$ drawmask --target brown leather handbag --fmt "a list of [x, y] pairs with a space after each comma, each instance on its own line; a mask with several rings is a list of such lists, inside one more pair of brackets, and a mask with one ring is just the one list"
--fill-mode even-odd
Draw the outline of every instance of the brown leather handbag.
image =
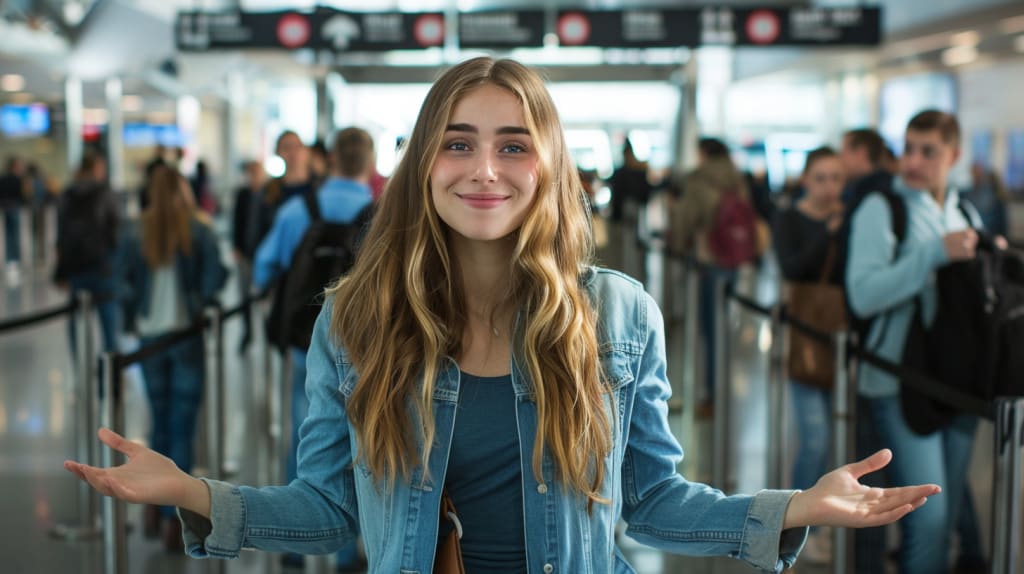
[[[789, 282], [787, 312], [789, 316], [819, 331], [834, 333], [847, 329], [847, 320], [843, 288], [828, 283], [836, 258], [836, 245], [832, 243], [818, 282]], [[835, 375], [835, 360], [832, 348], [806, 336], [799, 330], [791, 327], [789, 331], [788, 370], [790, 378], [798, 382], [825, 389], [832, 389]]]
[[454, 527], [437, 549], [433, 570], [434, 574], [466, 574], [462, 556], [461, 545], [462, 528], [457, 516], [456, 510], [453, 501], [445, 490], [442, 495], [439, 516], [440, 523], [449, 522], [453, 523]]

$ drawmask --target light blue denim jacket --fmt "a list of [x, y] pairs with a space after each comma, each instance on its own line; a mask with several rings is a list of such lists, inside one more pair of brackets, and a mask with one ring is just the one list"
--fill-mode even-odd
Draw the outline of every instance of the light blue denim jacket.
[[[600, 356], [612, 388], [607, 404], [615, 424], [613, 450], [605, 461], [606, 479], [600, 493], [612, 503], [595, 505], [588, 515], [586, 499], [563, 489], [554, 479], [554, 461], [545, 455], [539, 482], [531, 467], [538, 418], [530, 382], [514, 351], [511, 369], [517, 404], [527, 560], [531, 574], [633, 573], [614, 541], [614, 527], [620, 517], [628, 523], [628, 535], [645, 544], [679, 554], [738, 557], [763, 571], [778, 572], [793, 564], [806, 536], [806, 527], [782, 531], [783, 518], [793, 491], [763, 491], [754, 496], [726, 496], [711, 487], [687, 481], [675, 471], [684, 454], [667, 425], [667, 400], [671, 392], [666, 376], [663, 322], [659, 309], [638, 283], [614, 271], [593, 269], [583, 279], [598, 309]], [[452, 438], [460, 383], [457, 364], [450, 359], [434, 390], [437, 437], [431, 454], [426, 482], [421, 467], [391, 491], [375, 483], [367, 469], [353, 462], [355, 435], [346, 416], [345, 404], [359, 380], [343, 349], [332, 343], [328, 330], [331, 307], [326, 303], [317, 321], [307, 361], [308, 417], [301, 426], [298, 478], [287, 486], [252, 488], [204, 479], [210, 487], [212, 531], [202, 540], [185, 519], [186, 552], [195, 557], [235, 558], [242, 548], [321, 554], [333, 552], [361, 532], [368, 554], [370, 573], [431, 573], [437, 542], [439, 506]]]

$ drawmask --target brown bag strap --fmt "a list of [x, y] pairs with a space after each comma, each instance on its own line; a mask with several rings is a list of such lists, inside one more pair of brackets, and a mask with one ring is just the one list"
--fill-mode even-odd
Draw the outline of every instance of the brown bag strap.
[[461, 540], [463, 533], [461, 522], [458, 518], [455, 506], [451, 498], [448, 494], [447, 490], [443, 490], [440, 509], [440, 520], [446, 520], [454, 524], [457, 536]]

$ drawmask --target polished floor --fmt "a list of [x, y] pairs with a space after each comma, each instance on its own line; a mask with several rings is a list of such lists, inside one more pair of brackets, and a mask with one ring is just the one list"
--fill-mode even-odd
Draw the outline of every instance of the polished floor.
[[[80, 490], [77, 481], [60, 467], [63, 459], [76, 457], [76, 415], [81, 409], [67, 345], [65, 320], [57, 319], [38, 326], [0, 334], [0, 566], [0, 573], [103, 573], [103, 546], [97, 538], [66, 539], [52, 535], [54, 525], [77, 525]], [[233, 472], [231, 479], [248, 484], [271, 484], [279, 435], [273, 390], [267, 390], [268, 374], [280, 373], [283, 366], [274, 361], [267, 368], [259, 341], [244, 355], [237, 352], [239, 325], [234, 320], [226, 325], [226, 351], [225, 431], [222, 437], [227, 468]], [[733, 381], [732, 436], [727, 492], [751, 492], [766, 487], [767, 425], [767, 351], [773, 343], [765, 320], [735, 309], [730, 318]], [[277, 556], [247, 551], [235, 562], [199, 561], [165, 553], [158, 541], [145, 540], [140, 532], [141, 508], [129, 505], [128, 573], [198, 573], [208, 571], [267, 573], [282, 572]], [[30, 264], [27, 257], [17, 282], [0, 287], [0, 320], [61, 304], [66, 296], [48, 280], [51, 260]], [[753, 572], [752, 568], [730, 559], [700, 559], [671, 556], [646, 548], [622, 536], [621, 545], [640, 574], [679, 573], [710, 573], [725, 574]], [[682, 469], [691, 479], [711, 480], [711, 430], [707, 424], [693, 423], [681, 407], [671, 413], [673, 427], [687, 449], [687, 460]], [[983, 540], [988, 540], [992, 473], [991, 425], [984, 423], [979, 431], [970, 473], [982, 520]], [[148, 409], [138, 373], [129, 369], [125, 397], [128, 436], [144, 442], [148, 426]], [[676, 377], [683, 373], [680, 299], [666, 303], [670, 372]], [[771, 302], [777, 294], [775, 273], [770, 261], [759, 275], [745, 275], [740, 288], [763, 302]], [[666, 271], [659, 257], [647, 257], [647, 270], [626, 269], [636, 275], [645, 274], [651, 293], [664, 302], [662, 277]], [[620, 246], [602, 253], [606, 261], [645, 261], [637, 252], [622, 253]], [[825, 566], [798, 565], [797, 570], [804, 573], [828, 572]], [[225, 291], [229, 305], [237, 299], [233, 284]], [[319, 571], [324, 562], [308, 561], [307, 572]], [[131, 349], [133, 342], [125, 339], [123, 349]]]

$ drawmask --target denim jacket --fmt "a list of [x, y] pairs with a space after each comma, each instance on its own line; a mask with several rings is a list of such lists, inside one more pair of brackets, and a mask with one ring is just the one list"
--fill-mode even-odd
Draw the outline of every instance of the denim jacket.
[[[614, 424], [614, 448], [604, 461], [606, 475], [601, 493], [611, 504], [596, 503], [588, 515], [586, 498], [565, 489], [554, 480], [554, 460], [545, 452], [540, 479], [534, 476], [531, 463], [538, 421], [530, 381], [514, 350], [511, 366], [517, 405], [527, 558], [530, 574], [634, 573], [613, 541], [615, 526], [620, 517], [628, 523], [627, 534], [643, 543], [674, 553], [738, 557], [765, 572], [778, 572], [793, 564], [806, 536], [806, 527], [782, 531], [783, 519], [792, 491], [763, 491], [754, 496], [729, 496], [702, 484], [688, 482], [675, 471], [683, 453], [667, 422], [667, 384], [662, 314], [640, 284], [616, 272], [594, 268], [582, 278], [598, 310], [600, 358], [612, 388], [606, 404]], [[430, 574], [437, 544], [439, 506], [448, 461], [460, 384], [458, 367], [450, 358], [433, 391], [437, 433], [425, 481], [422, 467], [390, 490], [376, 483], [366, 468], [352, 461], [357, 444], [344, 407], [359, 379], [342, 348], [332, 344], [329, 332], [331, 306], [327, 303], [317, 321], [307, 360], [308, 417], [301, 426], [298, 478], [287, 486], [253, 488], [204, 479], [211, 492], [211, 520], [207, 522], [182, 509], [187, 553], [195, 557], [235, 558], [242, 548], [321, 554], [332, 552], [361, 533], [372, 573]]]

